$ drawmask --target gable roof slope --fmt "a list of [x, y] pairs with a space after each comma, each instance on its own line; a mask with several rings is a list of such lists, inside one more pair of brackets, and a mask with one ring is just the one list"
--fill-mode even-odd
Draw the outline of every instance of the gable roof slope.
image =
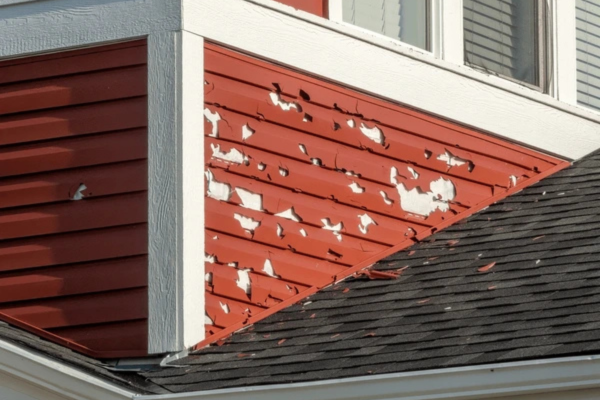
[[222, 345], [205, 348], [175, 362], [188, 367], [144, 373], [145, 377], [171, 391], [179, 392], [343, 378], [358, 376], [568, 356], [596, 354], [600, 349], [600, 247], [597, 230], [600, 226], [600, 153], [594, 153], [572, 166], [407, 249], [378, 262], [372, 269], [398, 274], [398, 278], [387, 280], [358, 277], [341, 282], [234, 335]]

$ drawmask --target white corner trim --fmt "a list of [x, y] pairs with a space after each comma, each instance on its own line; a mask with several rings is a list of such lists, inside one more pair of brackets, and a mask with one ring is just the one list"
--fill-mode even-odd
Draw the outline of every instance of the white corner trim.
[[153, 32], [177, 30], [181, 28], [181, 12], [180, 1], [172, 0], [123, 0], [119, 1], [109, 0], [42, 0], [44, 1], [22, 2], [1, 7], [0, 18], [0, 58], [20, 57], [43, 52], [60, 51], [72, 48], [128, 39], [143, 37]]
[[204, 267], [205, 249], [204, 211], [205, 207], [204, 150], [204, 41], [202, 37], [182, 31], [182, 48], [181, 100], [180, 114], [182, 119], [181, 145], [182, 159], [182, 212], [179, 220], [182, 225], [183, 248], [182, 252], [183, 269], [181, 287], [181, 306], [183, 322], [183, 347], [188, 348], [204, 340], [205, 306]]
[[409, 49], [396, 41], [382, 39], [334, 22], [296, 11], [271, 0], [184, 0], [183, 28], [205, 38], [331, 80], [350, 87], [417, 108], [543, 151], [571, 159], [577, 159], [600, 147], [600, 137], [598, 133], [599, 114], [581, 107], [567, 104], [539, 92], [498, 77], [492, 76]]
[[302, 383], [238, 388], [179, 394], [139, 396], [139, 400], [278, 400], [282, 399], [291, 400], [317, 399], [322, 400], [375, 400], [392, 399], [397, 400], [478, 399], [504, 396], [508, 397], [532, 394], [548, 394], [560, 391], [570, 391], [600, 387], [600, 356], [588, 356], [475, 366], [372, 376]]
[[148, 36], [149, 146], [149, 208], [148, 212], [149, 246], [148, 294], [149, 300], [149, 353], [154, 354], [180, 351], [201, 341], [204, 337], [204, 225], [203, 104], [204, 79], [203, 74], [203, 38], [187, 32], [160, 32]]
[[[116, 400], [131, 399], [137, 396], [132, 392], [122, 389], [111, 383], [104, 381], [63, 363], [18, 346], [0, 339], [0, 375], [6, 375], [10, 380], [10, 389], [35, 399], [44, 400], [57, 398], [61, 399], [86, 400], [100, 399], [107, 400]], [[0, 376], [0, 398], [2, 398], [2, 385]]]

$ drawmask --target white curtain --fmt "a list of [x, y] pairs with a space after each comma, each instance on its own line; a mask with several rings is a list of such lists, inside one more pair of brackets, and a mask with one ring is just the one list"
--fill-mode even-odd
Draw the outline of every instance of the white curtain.
[[427, 10], [428, 0], [343, 0], [343, 20], [358, 26], [424, 49], [427, 49], [428, 44], [427, 35], [428, 31]]
[[578, 101], [581, 104], [593, 108], [600, 109], [600, 0], [577, 0], [576, 4], [577, 52], [577, 79]]
[[464, 23], [465, 61], [469, 64], [481, 67], [489, 71], [521, 81], [536, 85], [538, 84], [537, 35], [536, 0], [464, 0]]

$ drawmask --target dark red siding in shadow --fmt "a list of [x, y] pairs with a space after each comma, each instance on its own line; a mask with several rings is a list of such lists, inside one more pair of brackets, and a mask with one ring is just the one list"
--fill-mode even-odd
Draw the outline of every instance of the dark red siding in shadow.
[[142, 356], [147, 353], [147, 100], [146, 44], [144, 40], [0, 62], [0, 318], [78, 350], [100, 358]]
[[281, 3], [291, 6], [297, 9], [305, 11], [316, 15], [321, 17], [328, 18], [328, 0], [275, 0]]
[[267, 315], [424, 238], [433, 232], [457, 221], [569, 164], [452, 123], [209, 44], [205, 47], [205, 159], [207, 174], [206, 220], [207, 339], [198, 346], [203, 346]]

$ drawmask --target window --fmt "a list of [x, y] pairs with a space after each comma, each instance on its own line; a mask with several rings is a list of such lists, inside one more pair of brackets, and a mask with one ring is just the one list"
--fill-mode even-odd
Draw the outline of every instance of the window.
[[577, 56], [577, 100], [579, 104], [598, 109], [600, 109], [600, 0], [576, 0], [576, 7]]
[[426, 50], [430, 50], [429, 35], [429, 1], [425, 0], [341, 0], [342, 20], [365, 29], [387, 36]]
[[465, 62], [469, 65], [512, 79], [540, 87], [544, 81], [543, 68], [545, 64], [543, 60], [544, 46], [542, 31], [545, 24], [541, 23], [543, 12], [542, 2], [535, 0], [463, 0]]

